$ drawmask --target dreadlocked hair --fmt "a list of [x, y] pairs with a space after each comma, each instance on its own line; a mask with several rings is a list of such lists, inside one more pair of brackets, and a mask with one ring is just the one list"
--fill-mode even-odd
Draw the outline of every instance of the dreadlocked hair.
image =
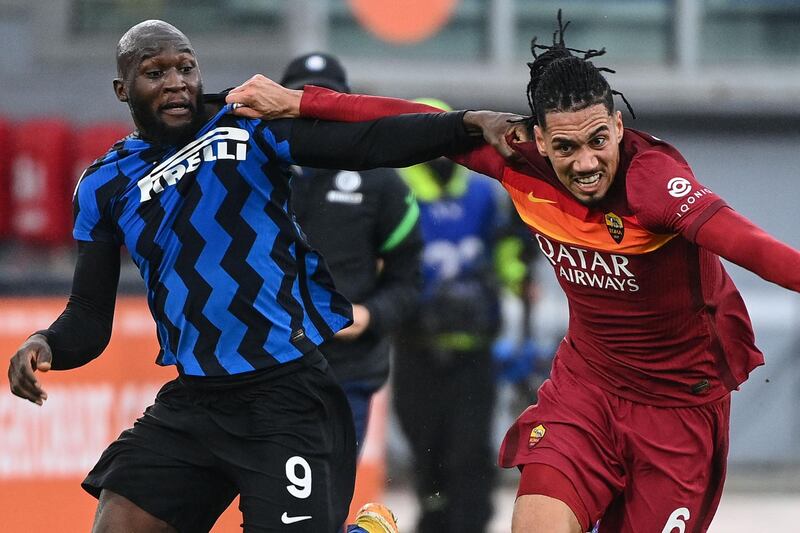
[[532, 115], [528, 120], [530, 126], [537, 124], [545, 128], [545, 116], [548, 111], [576, 111], [598, 104], [603, 104], [611, 115], [614, 110], [613, 95], [620, 95], [635, 119], [633, 110], [623, 94], [612, 89], [601, 72], [613, 73], [616, 71], [603, 67], [596, 67], [589, 59], [605, 54], [605, 48], [582, 50], [566, 47], [564, 39], [564, 34], [571, 21], [562, 22], [562, 12], [559, 8], [557, 17], [558, 29], [553, 33], [553, 45], [539, 45], [535, 36], [531, 42], [531, 52], [535, 60], [527, 64], [530, 71], [530, 80], [526, 89], [526, 95]]

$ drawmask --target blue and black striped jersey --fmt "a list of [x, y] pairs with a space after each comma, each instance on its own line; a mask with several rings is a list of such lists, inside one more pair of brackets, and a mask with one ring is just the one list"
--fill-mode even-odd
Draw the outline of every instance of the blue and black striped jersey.
[[134, 136], [122, 140], [83, 174], [74, 196], [74, 237], [81, 241], [102, 241], [126, 246], [145, 281], [150, 309], [155, 320], [161, 347], [158, 364], [176, 365], [182, 374], [197, 376], [223, 376], [261, 369], [296, 359], [349, 323], [351, 308], [346, 299], [335, 291], [325, 263], [309, 246], [289, 210], [291, 153], [288, 121], [266, 122], [235, 117], [226, 106], [199, 131], [192, 142], [178, 149], [156, 145]]

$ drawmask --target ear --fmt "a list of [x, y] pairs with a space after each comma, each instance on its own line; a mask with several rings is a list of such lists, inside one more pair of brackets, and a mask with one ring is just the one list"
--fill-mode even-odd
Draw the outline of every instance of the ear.
[[535, 125], [533, 129], [536, 145], [539, 152], [543, 157], [547, 157], [546, 145], [544, 137], [544, 133], [542, 129], [539, 125]]
[[120, 102], [128, 102], [128, 96], [126, 88], [122, 79], [117, 78], [113, 80], [113, 85], [114, 91], [116, 96]]
[[617, 132], [618, 142], [621, 142], [624, 132], [624, 127], [623, 123], [622, 114], [618, 109], [615, 113], [614, 121]]

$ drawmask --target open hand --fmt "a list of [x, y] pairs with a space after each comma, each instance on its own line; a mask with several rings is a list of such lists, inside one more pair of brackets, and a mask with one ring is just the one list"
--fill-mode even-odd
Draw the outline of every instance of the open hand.
[[234, 115], [250, 118], [269, 120], [273, 119], [298, 117], [300, 110], [300, 101], [304, 91], [288, 89], [260, 74], [256, 74], [247, 81], [231, 90], [226, 97], [226, 103], [238, 104], [233, 111]]
[[10, 361], [8, 372], [8, 376], [11, 392], [15, 395], [42, 406], [48, 395], [42, 388], [35, 375], [35, 371], [44, 372], [50, 370], [52, 362], [52, 353], [45, 337], [39, 334], [34, 334], [23, 343]]

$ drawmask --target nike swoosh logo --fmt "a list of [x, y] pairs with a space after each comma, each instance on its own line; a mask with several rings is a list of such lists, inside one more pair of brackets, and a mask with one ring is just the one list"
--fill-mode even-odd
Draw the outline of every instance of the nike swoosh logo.
[[288, 516], [286, 512], [284, 512], [281, 517], [282, 524], [291, 524], [307, 520], [312, 518], [312, 516], [291, 516], [293, 517]]
[[534, 203], [547, 203], [554, 204], [557, 202], [556, 201], [540, 198], [534, 196], [533, 193], [528, 193], [528, 200]]

